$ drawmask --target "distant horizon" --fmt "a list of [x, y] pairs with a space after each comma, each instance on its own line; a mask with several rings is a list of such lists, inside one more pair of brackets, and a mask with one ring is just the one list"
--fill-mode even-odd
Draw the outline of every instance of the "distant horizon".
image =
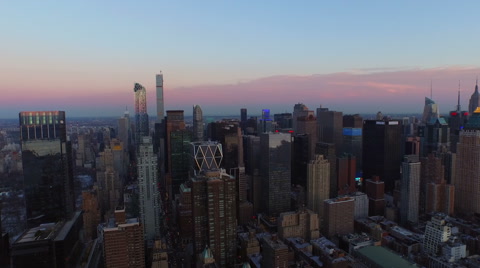
[[[66, 119], [118, 119], [123, 117], [121, 116], [107, 116], [109, 115], [103, 116], [69, 116], [66, 111]], [[240, 118], [240, 113], [238, 114], [231, 114], [219, 115], [211, 114], [203, 115], [203, 117], [216, 117], [218, 118], [223, 117], [227, 119], [230, 118]], [[423, 113], [385, 113], [381, 111], [384, 116], [399, 116], [403, 115], [408, 116], [421, 116]], [[352, 115], [357, 114], [361, 116], [375, 116], [378, 111], [375, 113], [343, 113], [343, 115]], [[259, 114], [248, 114], [247, 120], [252, 117], [257, 117], [259, 118], [263, 115]], [[155, 121], [157, 117], [149, 115], [149, 121]], [[16, 118], [0, 118], [0, 120], [19, 120], [15, 117]], [[448, 117], [449, 113], [441, 114], [439, 115], [443, 117]], [[185, 118], [192, 118], [192, 115], [184, 115]], [[271, 113], [271, 117], [276, 114], [282, 114], [280, 113]], [[53, 110], [41, 110], [44, 111], [55, 111]], [[131, 120], [134, 119], [132, 115]], [[23, 112], [29, 112], [27, 111], [20, 111]], [[62, 109], [58, 111], [63, 111]], [[341, 110], [337, 112], [342, 112]], [[316, 108], [314, 111], [316, 112]], [[293, 112], [288, 112], [291, 113]]]
[[380, 2], [305, 1], [300, 4], [283, 1], [194, 2], [173, 2], [143, 1], [110, 3], [101, 1], [46, 1], [16, 1], [0, 2], [0, 28], [7, 41], [2, 43], [2, 60], [0, 64], [0, 118], [14, 118], [21, 110], [63, 110], [74, 116], [122, 115], [126, 106], [133, 112], [133, 83], [140, 83], [146, 88], [148, 114], [155, 114], [155, 75], [161, 71], [164, 76], [164, 107], [168, 110], [183, 110], [189, 115], [194, 104], [200, 105], [206, 115], [236, 114], [242, 106], [259, 114], [264, 107], [275, 113], [291, 112], [295, 103], [303, 103], [313, 110], [320, 106], [350, 114], [382, 112], [386, 114], [423, 111], [424, 97], [430, 97], [430, 85], [433, 84], [433, 98], [442, 112], [453, 110], [457, 104], [457, 93], [460, 81], [461, 106], [466, 108], [480, 70], [480, 65], [476, 57], [480, 40], [476, 27], [480, 1], [457, 3], [422, 1]]

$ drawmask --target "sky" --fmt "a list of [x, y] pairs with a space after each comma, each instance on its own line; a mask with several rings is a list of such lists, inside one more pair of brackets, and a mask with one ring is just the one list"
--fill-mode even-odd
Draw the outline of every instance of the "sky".
[[433, 84], [433, 97], [443, 114], [455, 108], [459, 81], [462, 94], [462, 106], [466, 108], [480, 70], [478, 47], [480, 36], [478, 28], [480, 1], [247, 1], [118, 1], [48, 1], [0, 1], [0, 118], [15, 118], [21, 110], [65, 110], [68, 116], [122, 116], [126, 106], [133, 113], [133, 85], [137, 82], [147, 87], [148, 113], [155, 116], [155, 73], [164, 72], [165, 109], [184, 109], [186, 115], [190, 115], [194, 104], [200, 104], [205, 115], [238, 114], [241, 107], [246, 107], [250, 114], [260, 114], [262, 108], [269, 108], [274, 112], [291, 112], [295, 103], [305, 103], [311, 110], [321, 106], [349, 113], [419, 113], [423, 111], [424, 97], [430, 95], [430, 84]]

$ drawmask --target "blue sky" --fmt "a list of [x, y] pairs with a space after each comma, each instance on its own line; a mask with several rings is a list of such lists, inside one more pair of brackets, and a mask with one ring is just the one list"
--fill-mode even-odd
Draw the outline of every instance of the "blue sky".
[[[32, 91], [47, 88], [54, 94], [74, 94], [78, 91], [101, 92], [108, 93], [131, 88], [134, 82], [142, 83], [153, 92], [154, 74], [161, 70], [165, 73], [166, 87], [175, 88], [214, 84], [231, 84], [274, 75], [305, 75], [365, 71], [384, 71], [455, 66], [478, 67], [479, 21], [480, 2], [475, 1], [333, 1], [1, 1], [0, 6], [0, 31], [2, 38], [0, 45], [0, 90], [19, 90]], [[6, 113], [0, 109], [0, 117]]]

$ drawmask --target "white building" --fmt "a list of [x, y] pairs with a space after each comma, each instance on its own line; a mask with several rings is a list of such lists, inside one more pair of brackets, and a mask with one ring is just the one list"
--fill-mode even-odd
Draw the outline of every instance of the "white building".
[[355, 201], [354, 216], [355, 219], [367, 218], [369, 213], [369, 206], [368, 202], [369, 202], [368, 196], [364, 193], [360, 192], [356, 192], [351, 196], [353, 197]]
[[142, 138], [142, 142], [139, 147], [137, 153], [138, 180], [139, 188], [140, 214], [141, 220], [144, 230], [144, 235], [146, 240], [154, 241], [155, 237], [160, 236], [160, 196], [157, 183], [158, 183], [157, 168], [157, 157], [153, 151], [153, 145], [151, 137], [146, 136]]
[[441, 244], [449, 240], [451, 236], [451, 226], [445, 222], [445, 216], [441, 214], [436, 214], [438, 215], [433, 216], [431, 220], [426, 225], [424, 241], [423, 246], [426, 253], [432, 254], [436, 254], [440, 253], [440, 248]]

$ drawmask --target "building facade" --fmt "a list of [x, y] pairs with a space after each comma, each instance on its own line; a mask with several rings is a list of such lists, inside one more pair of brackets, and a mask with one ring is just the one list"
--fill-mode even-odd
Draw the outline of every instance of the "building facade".
[[262, 187], [264, 211], [267, 215], [276, 216], [283, 212], [290, 211], [290, 196], [291, 174], [291, 135], [283, 133], [264, 133], [260, 135], [260, 148], [261, 152], [260, 167], [260, 174], [262, 177]]
[[137, 147], [141, 142], [143, 136], [149, 136], [149, 120], [147, 112], [146, 90], [140, 83], [135, 83], [134, 88], [135, 121], [135, 139]]
[[413, 223], [418, 223], [419, 207], [420, 179], [421, 169], [421, 164], [417, 156], [413, 155], [408, 155], [410, 156], [406, 156], [402, 164], [401, 196], [401, 200], [400, 217], [402, 224]]
[[208, 245], [211, 250], [216, 261], [221, 267], [231, 267], [235, 264], [236, 250], [236, 227], [237, 223], [236, 212], [236, 202], [235, 179], [231, 176], [219, 170], [204, 170], [191, 178], [191, 182], [193, 225], [193, 239], [194, 253], [199, 255]]
[[203, 112], [200, 106], [196, 104], [193, 108], [193, 140], [196, 141], [203, 141], [204, 139], [204, 129], [203, 116]]
[[480, 109], [476, 109], [463, 129], [460, 133], [460, 139], [457, 145], [456, 166], [455, 168], [456, 172], [454, 183], [455, 189], [455, 212], [461, 214], [468, 215], [472, 215], [475, 213], [480, 213], [480, 195], [478, 194], [480, 191]]
[[307, 180], [307, 207], [311, 210], [317, 213], [320, 217], [320, 219], [323, 219], [324, 212], [323, 201], [329, 199], [330, 193], [330, 163], [321, 155], [317, 154], [315, 160], [311, 160], [308, 165]]
[[19, 114], [20, 124], [20, 138], [22, 154], [27, 221], [30, 226], [35, 226], [42, 223], [51, 222], [56, 222], [62, 219], [68, 219], [72, 214], [74, 210], [74, 198], [73, 167], [71, 145], [69, 141], [67, 141], [65, 112], [61, 111], [47, 111], [45, 112], [22, 112]]
[[140, 215], [146, 241], [147, 240], [152, 241], [156, 238], [160, 237], [161, 232], [160, 228], [161, 224], [160, 209], [160, 195], [158, 187], [158, 180], [157, 157], [153, 150], [153, 143], [151, 137], [143, 137], [142, 142], [139, 147], [137, 157], [139, 196]]
[[400, 121], [394, 120], [364, 120], [363, 137], [363, 155], [362, 159], [363, 165], [363, 174], [364, 178], [371, 178], [376, 175], [385, 182], [385, 191], [390, 192], [394, 190], [395, 180], [400, 180], [400, 168], [402, 161], [402, 126]]

